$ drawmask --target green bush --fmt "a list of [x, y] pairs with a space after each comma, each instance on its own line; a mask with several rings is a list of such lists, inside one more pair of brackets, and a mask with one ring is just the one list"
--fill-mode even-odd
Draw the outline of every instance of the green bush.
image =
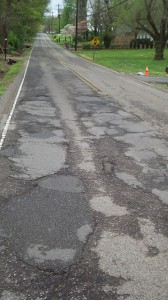
[[91, 49], [91, 44], [89, 43], [85, 44], [83, 44], [82, 48], [87, 50]]
[[97, 48], [100, 49], [104, 49], [104, 45], [101, 43], [97, 45]]
[[107, 32], [108, 33], [104, 33], [103, 37], [104, 43], [105, 48], [108, 49], [110, 48], [110, 46], [112, 39], [112, 35], [111, 34]]
[[19, 50], [21, 47], [21, 42], [19, 38], [17, 37], [15, 33], [11, 31], [9, 34], [8, 39], [9, 47], [9, 51]]
[[[86, 43], [82, 45], [82, 48], [85, 50], [89, 50], [94, 48], [94, 47], [91, 43], [90, 41], [90, 43]], [[100, 45], [99, 43], [96, 47], [96, 49], [103, 49], [104, 47], [104, 45], [100, 43]]]

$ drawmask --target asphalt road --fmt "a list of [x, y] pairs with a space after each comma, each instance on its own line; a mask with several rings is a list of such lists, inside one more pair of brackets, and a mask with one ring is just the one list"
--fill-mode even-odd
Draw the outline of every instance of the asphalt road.
[[5, 128], [5, 122], [12, 98], [9, 95], [0, 100], [3, 105], [0, 110], [1, 123], [0, 182], [0, 300], [38, 300], [42, 299], [53, 300], [97, 300], [102, 299], [127, 300], [168, 300], [168, 294], [168, 121], [168, 100], [167, 93], [152, 86], [93, 64], [77, 57], [51, 42], [46, 35], [40, 34], [36, 39], [24, 81], [18, 95], [15, 88], [11, 94], [17, 100]]

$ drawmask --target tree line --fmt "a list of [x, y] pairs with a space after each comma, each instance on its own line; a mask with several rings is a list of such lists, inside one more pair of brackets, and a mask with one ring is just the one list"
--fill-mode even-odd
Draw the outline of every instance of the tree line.
[[16, 50], [21, 49], [24, 45], [25, 41], [34, 35], [39, 25], [43, 21], [44, 13], [49, 2], [49, 0], [0, 0], [0, 42], [1, 48], [8, 47], [12, 48]]

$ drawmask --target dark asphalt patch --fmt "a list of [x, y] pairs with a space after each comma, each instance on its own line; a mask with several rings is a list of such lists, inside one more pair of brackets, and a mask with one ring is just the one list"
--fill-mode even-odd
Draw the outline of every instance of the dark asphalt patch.
[[35, 267], [46, 270], [54, 270], [58, 272], [67, 269], [70, 265], [79, 260], [83, 247], [86, 242], [88, 235], [93, 232], [94, 221], [88, 205], [84, 197], [79, 193], [79, 189], [77, 189], [77, 193], [62, 193], [52, 190], [52, 194], [48, 189], [34, 189], [31, 192], [16, 198], [2, 211], [1, 218], [3, 222], [3, 228], [8, 237], [11, 247], [14, 247], [16, 254], [20, 259]]
[[74, 193], [80, 193], [84, 191], [84, 187], [81, 181], [77, 178], [73, 176], [55, 175], [54, 176], [47, 178], [41, 179], [38, 184], [38, 186], [43, 188], [51, 190], [67, 192]]

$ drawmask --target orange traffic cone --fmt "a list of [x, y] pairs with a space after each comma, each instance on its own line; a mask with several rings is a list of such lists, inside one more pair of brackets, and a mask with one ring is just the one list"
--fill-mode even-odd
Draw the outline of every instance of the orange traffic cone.
[[149, 76], [149, 72], [148, 67], [146, 67], [145, 74], [147, 76]]

